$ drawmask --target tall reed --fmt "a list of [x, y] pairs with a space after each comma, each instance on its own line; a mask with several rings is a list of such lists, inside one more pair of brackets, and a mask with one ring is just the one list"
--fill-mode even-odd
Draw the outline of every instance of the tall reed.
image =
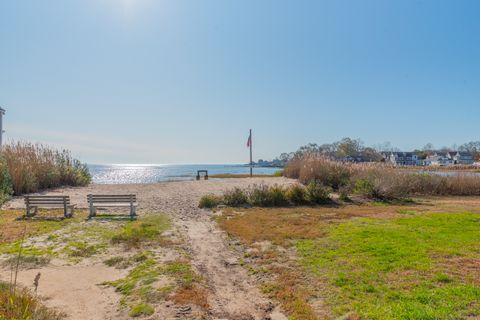
[[289, 162], [284, 170], [284, 176], [291, 178], [298, 179], [301, 183], [306, 184], [313, 182], [319, 183], [332, 188], [343, 193], [347, 192], [362, 195], [369, 198], [380, 199], [395, 199], [418, 195], [451, 195], [462, 196], [480, 195], [480, 177], [469, 173], [444, 176], [433, 173], [423, 173], [397, 169], [387, 165], [366, 163], [360, 164], [336, 162], [316, 155], [309, 155], [297, 158]]
[[[34, 192], [49, 188], [63, 186], [83, 186], [90, 183], [91, 178], [86, 165], [71, 156], [70, 151], [64, 150], [60, 151], [44, 145], [25, 142], [15, 142], [3, 146], [1, 154], [9, 176], [0, 182], [1, 187], [4, 181], [10, 181], [11, 187], [15, 195]], [[2, 163], [0, 160], [0, 180], [2, 177]]]

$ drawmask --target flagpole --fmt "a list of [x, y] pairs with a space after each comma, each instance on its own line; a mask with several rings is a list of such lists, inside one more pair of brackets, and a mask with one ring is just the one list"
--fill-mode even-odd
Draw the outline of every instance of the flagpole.
[[252, 148], [252, 143], [253, 145], [252, 136], [252, 129], [250, 129], [250, 177], [253, 177], [253, 165]]

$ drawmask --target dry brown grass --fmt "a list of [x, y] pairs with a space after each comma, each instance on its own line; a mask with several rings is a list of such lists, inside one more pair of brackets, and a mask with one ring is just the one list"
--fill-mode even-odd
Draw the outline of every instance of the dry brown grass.
[[296, 320], [314, 320], [318, 319], [312, 306], [307, 303], [311, 297], [312, 293], [303, 283], [304, 277], [300, 272], [296, 271], [292, 268], [288, 268], [283, 266], [274, 266], [269, 268], [269, 271], [277, 275], [274, 281], [264, 286], [263, 290], [270, 298], [274, 298], [282, 303], [282, 307], [288, 314], [293, 315]]
[[172, 301], [179, 305], [194, 305], [198, 306], [203, 309], [208, 309], [209, 305], [208, 306], [207, 294], [206, 290], [197, 285], [193, 284], [191, 285], [182, 287], [177, 290], [172, 297]]
[[231, 210], [226, 210], [219, 220], [220, 227], [226, 231], [231, 235], [239, 238], [247, 244], [251, 244], [260, 241], [270, 241], [276, 244], [285, 245], [292, 239], [304, 238], [306, 239], [320, 237], [323, 233], [323, 229], [325, 222], [320, 215], [316, 214], [315, 209], [307, 208], [298, 208], [292, 209], [282, 208], [273, 210], [258, 208], [246, 209], [241, 212]]

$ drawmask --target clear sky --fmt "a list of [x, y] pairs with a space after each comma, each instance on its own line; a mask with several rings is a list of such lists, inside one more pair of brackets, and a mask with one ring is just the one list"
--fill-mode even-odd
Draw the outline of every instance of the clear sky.
[[244, 0], [240, 1], [128, 0], [0, 0], [0, 105], [7, 110], [4, 122], [6, 139], [36, 141], [69, 148], [84, 161], [92, 163], [246, 163], [249, 157], [246, 143], [249, 127], [254, 130], [255, 158], [271, 158], [285, 151], [293, 151], [307, 142], [326, 143], [348, 136], [362, 139], [367, 145], [388, 141], [402, 149], [411, 149], [431, 142], [438, 147], [480, 139], [480, 1], [337, 0], [323, 1]]

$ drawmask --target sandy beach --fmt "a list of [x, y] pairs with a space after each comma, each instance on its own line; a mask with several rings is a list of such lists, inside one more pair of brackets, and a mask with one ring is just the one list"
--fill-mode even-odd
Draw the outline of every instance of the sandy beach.
[[[238, 262], [241, 257], [229, 247], [226, 235], [216, 227], [211, 211], [197, 208], [201, 196], [208, 194], [219, 194], [235, 187], [247, 187], [254, 184], [278, 185], [288, 185], [296, 182], [285, 178], [253, 178], [249, 179], [233, 179], [198, 181], [170, 182], [151, 184], [107, 185], [93, 184], [87, 187], [71, 188], [60, 188], [41, 193], [47, 195], [69, 195], [78, 209], [87, 208], [87, 194], [136, 194], [138, 198], [138, 212], [141, 217], [154, 212], [163, 212], [171, 216], [180, 238], [184, 239], [185, 249], [189, 251], [194, 269], [207, 282], [208, 296], [208, 312], [199, 317], [206, 319], [279, 319], [287, 319], [274, 303], [261, 294], [254, 277], [247, 272]], [[118, 309], [119, 296], [112, 289], [99, 286], [101, 282], [113, 280], [122, 276], [122, 272], [101, 265], [99, 260], [87, 259], [80, 265], [57, 264], [53, 262], [45, 267], [20, 273], [19, 279], [24, 285], [29, 286], [35, 274], [40, 271], [44, 277], [40, 293], [46, 297], [47, 306], [59, 307], [72, 319], [118, 319], [129, 318], [126, 314]], [[198, 315], [183, 312], [181, 306], [164, 305], [159, 307], [150, 319], [183, 319], [198, 318]], [[13, 199], [4, 205], [2, 209], [24, 209], [23, 198], [19, 197]], [[79, 285], [65, 285], [67, 278], [81, 278]], [[9, 275], [8, 270], [3, 270], [0, 275], [4, 279]], [[88, 307], [88, 301], [95, 301], [95, 308]], [[170, 253], [162, 252], [166, 257]]]

